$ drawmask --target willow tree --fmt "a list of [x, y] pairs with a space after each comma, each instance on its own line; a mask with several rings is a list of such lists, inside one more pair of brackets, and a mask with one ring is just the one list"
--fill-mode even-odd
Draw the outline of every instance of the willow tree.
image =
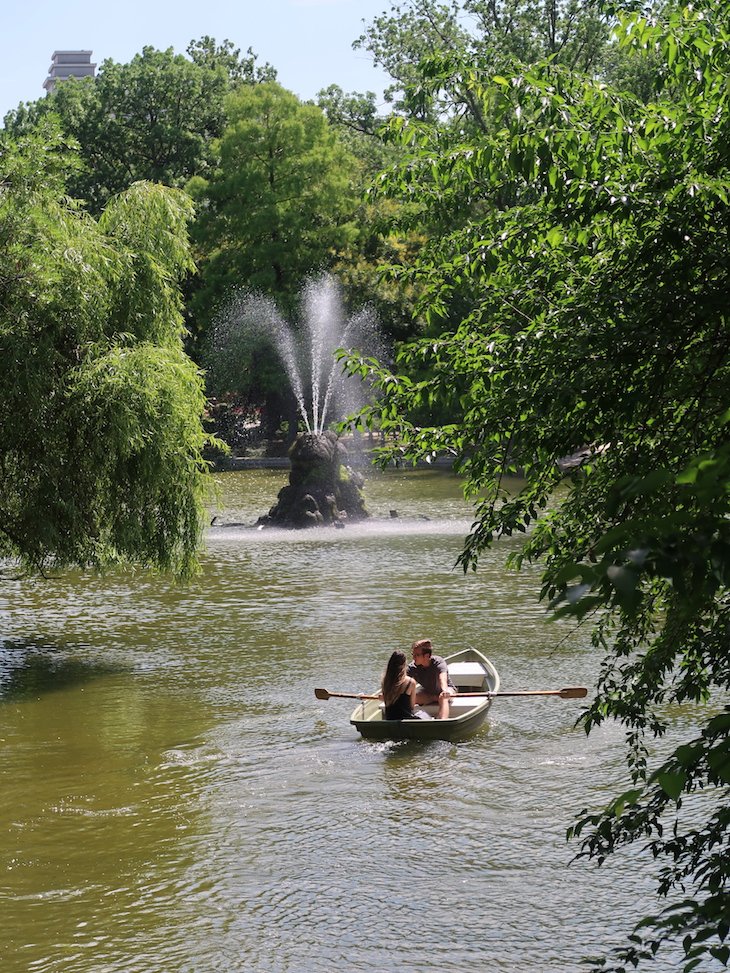
[[[495, 122], [488, 135], [402, 122], [399, 135], [409, 155], [381, 184], [395, 198], [416, 200], [430, 226], [455, 209], [467, 215], [459, 227], [428, 240], [416, 265], [424, 315], [443, 320], [457, 290], [470, 293], [471, 310], [444, 335], [404, 347], [394, 373], [366, 360], [352, 365], [377, 377], [384, 398], [375, 409], [396, 453], [413, 459], [451, 452], [476, 506], [476, 519], [460, 560], [467, 569], [501, 535], [526, 532], [525, 543], [512, 561], [543, 560], [545, 571], [542, 597], [560, 614], [594, 622], [593, 641], [603, 660], [593, 701], [582, 720], [587, 731], [609, 719], [625, 724], [628, 744], [626, 789], [604, 808], [585, 809], [570, 832], [581, 841], [580, 853], [601, 862], [619, 847], [635, 843], [658, 862], [658, 892], [669, 899], [667, 908], [641, 921], [626, 948], [595, 961], [594, 969], [625, 970], [664, 954], [668, 940], [678, 940], [686, 971], [728, 963], [730, 923], [730, 706], [730, 317], [730, 105], [730, 6], [700, 2], [651, 21], [635, 14], [620, 19], [619, 41], [659, 65], [648, 102], [566, 71], [553, 61], [496, 75], [455, 58], [430, 62], [424, 83], [442, 91], [457, 81]], [[678, 703], [691, 708], [691, 718], [672, 729], [682, 742], [659, 757], [649, 741], [667, 732]], [[447, 412], [450, 421], [419, 425], [413, 417]], [[519, 471], [525, 484], [515, 492], [505, 488], [505, 477]], [[560, 459], [572, 453], [580, 459], [566, 479]]]
[[54, 126], [42, 123], [38, 132], [12, 141], [6, 134], [0, 141], [0, 545], [0, 554], [35, 572], [66, 565], [99, 567], [128, 560], [188, 576], [195, 568], [207, 478], [202, 454], [205, 438], [201, 421], [205, 401], [200, 375], [183, 351], [180, 279], [193, 268], [186, 233], [193, 206], [186, 194], [140, 182], [112, 200], [97, 222], [64, 195], [64, 178], [73, 161]]

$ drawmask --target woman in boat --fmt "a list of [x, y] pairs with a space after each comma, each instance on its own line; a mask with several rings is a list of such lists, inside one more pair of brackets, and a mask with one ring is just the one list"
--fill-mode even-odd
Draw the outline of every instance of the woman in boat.
[[389, 720], [416, 719], [421, 718], [420, 714], [415, 712], [417, 682], [406, 674], [407, 659], [403, 651], [395, 650], [389, 659], [381, 683], [381, 695], [385, 704], [384, 719]]

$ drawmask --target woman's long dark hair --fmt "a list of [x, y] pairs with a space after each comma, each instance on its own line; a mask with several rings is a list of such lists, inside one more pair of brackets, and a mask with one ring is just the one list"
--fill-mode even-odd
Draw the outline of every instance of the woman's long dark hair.
[[407, 661], [405, 653], [396, 649], [389, 659], [382, 679], [381, 686], [384, 702], [388, 705], [392, 705], [405, 690], [406, 680], [406, 667]]

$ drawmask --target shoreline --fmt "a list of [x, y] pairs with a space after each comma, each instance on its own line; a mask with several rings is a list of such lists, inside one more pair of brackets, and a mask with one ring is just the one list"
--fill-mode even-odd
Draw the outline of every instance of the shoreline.
[[[249, 469], [290, 469], [291, 465], [288, 456], [278, 457], [248, 457], [229, 456], [210, 459], [213, 472], [228, 472]], [[452, 472], [453, 460], [447, 457], [436, 458], [432, 463], [420, 462], [414, 466], [410, 464], [399, 466], [390, 463], [387, 469], [437, 469]], [[357, 456], [350, 455], [345, 465], [359, 469], [368, 468], [373, 466], [370, 456], [361, 454]]]

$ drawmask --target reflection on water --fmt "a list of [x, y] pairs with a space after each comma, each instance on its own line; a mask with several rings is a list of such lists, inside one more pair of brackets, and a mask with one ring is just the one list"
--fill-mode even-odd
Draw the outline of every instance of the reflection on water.
[[[366, 743], [348, 723], [352, 700], [315, 700], [314, 685], [348, 693], [373, 690], [390, 650], [428, 634], [443, 654], [473, 643], [494, 660], [505, 688], [550, 688], [590, 682], [596, 666], [585, 636], [547, 623], [534, 601], [538, 576], [504, 572], [504, 551], [485, 557], [476, 576], [452, 569], [471, 519], [454, 478], [421, 471], [373, 477], [365, 489], [374, 519], [361, 528], [309, 534], [278, 534], [226, 527], [210, 529], [201, 578], [184, 588], [144, 573], [123, 572], [101, 579], [71, 572], [45, 582], [6, 581], [0, 594], [4, 641], [0, 654], [0, 741], [3, 746], [2, 857], [3, 973], [95, 973], [354, 970], [361, 968], [464, 971], [488, 967], [498, 973], [578, 971], [581, 956], [621, 941], [652, 887], [643, 869], [619, 862], [602, 874], [571, 860], [563, 837], [576, 809], [600, 805], [620, 778], [622, 732], [608, 726], [589, 740], [573, 729], [579, 701], [499, 699], [481, 733], [465, 743]], [[221, 477], [221, 520], [251, 523], [271, 505], [286, 474], [254, 470]], [[419, 916], [438, 916], [441, 928], [433, 940], [406, 950]]]
[[79, 660], [70, 655], [67, 648], [59, 646], [41, 646], [30, 640], [8, 640], [0, 644], [0, 701], [36, 696], [51, 692], [59, 692], [116, 670], [102, 659], [94, 662]]

